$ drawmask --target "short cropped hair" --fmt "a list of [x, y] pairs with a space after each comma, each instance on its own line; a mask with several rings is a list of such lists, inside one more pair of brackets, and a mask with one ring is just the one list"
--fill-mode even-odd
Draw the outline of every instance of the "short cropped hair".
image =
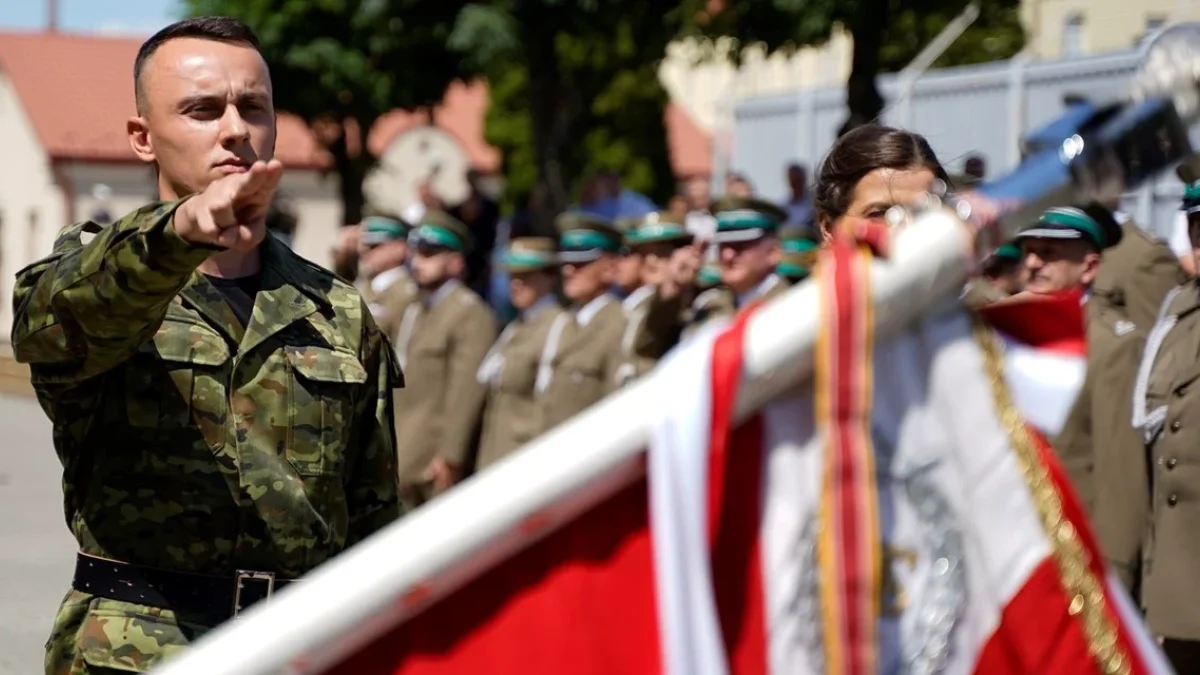
[[171, 40], [185, 38], [201, 39], [222, 42], [250, 47], [259, 52], [259, 41], [252, 29], [242, 22], [232, 18], [215, 16], [190, 18], [170, 24], [153, 35], [142, 44], [135, 59], [134, 68], [134, 80], [136, 101], [139, 114], [145, 113], [145, 97], [141, 81], [141, 77], [146, 63], [163, 44]]

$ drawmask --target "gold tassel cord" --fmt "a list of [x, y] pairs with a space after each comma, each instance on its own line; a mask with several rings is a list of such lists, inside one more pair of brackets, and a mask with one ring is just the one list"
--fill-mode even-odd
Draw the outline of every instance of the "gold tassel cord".
[[1131, 672], [1131, 662], [1118, 643], [1117, 629], [1107, 611], [1103, 584], [1092, 571], [1089, 564], [1090, 557], [1072, 523], [1064, 516], [1061, 497], [1039, 455], [1038, 451], [1021, 415], [1016, 409], [1004, 376], [1003, 345], [996, 333], [976, 316], [973, 325], [974, 336], [983, 353], [985, 371], [991, 383], [994, 403], [999, 419], [1017, 456], [1044, 530], [1049, 538], [1062, 585], [1071, 598], [1068, 611], [1080, 621], [1091, 653], [1100, 672], [1110, 675], [1125, 675]]

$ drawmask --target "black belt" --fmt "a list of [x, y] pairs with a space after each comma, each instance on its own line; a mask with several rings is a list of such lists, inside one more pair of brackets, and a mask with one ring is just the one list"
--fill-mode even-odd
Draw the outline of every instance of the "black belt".
[[224, 618], [234, 617], [255, 603], [271, 597], [274, 592], [288, 585], [292, 580], [276, 578], [273, 572], [238, 570], [231, 576], [215, 576], [180, 572], [119, 562], [79, 553], [72, 587], [78, 591], [109, 599], [171, 610], [179, 613]]

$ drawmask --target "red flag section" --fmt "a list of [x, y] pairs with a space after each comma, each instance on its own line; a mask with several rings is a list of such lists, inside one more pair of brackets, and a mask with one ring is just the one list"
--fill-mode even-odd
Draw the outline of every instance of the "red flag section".
[[492, 570], [404, 624], [383, 635], [347, 661], [328, 672], [338, 675], [418, 675], [478, 673], [570, 673], [574, 675], [609, 675], [613, 673], [659, 673], [660, 665], [645, 481], [641, 479], [576, 520]]

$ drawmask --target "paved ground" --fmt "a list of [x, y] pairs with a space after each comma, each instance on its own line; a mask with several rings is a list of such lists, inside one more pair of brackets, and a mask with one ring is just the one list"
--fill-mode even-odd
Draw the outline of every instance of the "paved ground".
[[66, 528], [62, 508], [59, 464], [53, 452], [49, 423], [34, 399], [27, 396], [0, 393], [0, 675], [36, 675], [42, 672], [42, 650], [57, 606], [68, 586], [73, 568], [74, 543]]

